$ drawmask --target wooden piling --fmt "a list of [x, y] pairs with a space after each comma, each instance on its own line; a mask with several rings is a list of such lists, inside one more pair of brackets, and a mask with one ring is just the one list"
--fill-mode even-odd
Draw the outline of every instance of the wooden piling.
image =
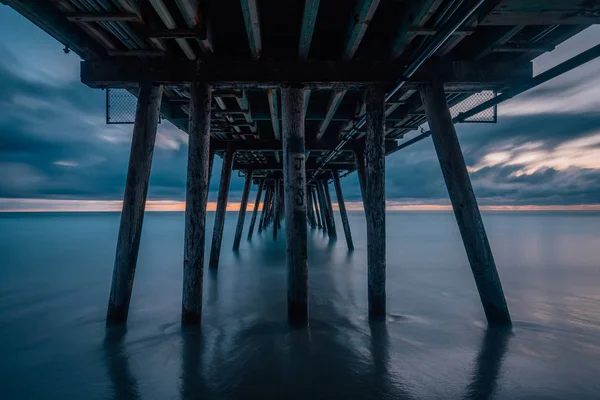
[[162, 86], [154, 86], [149, 83], [143, 83], [140, 88], [137, 105], [123, 204], [109, 300], [107, 314], [106, 323], [111, 325], [125, 323], [127, 319], [137, 261], [150, 173], [162, 95]]
[[316, 228], [316, 223], [311, 194], [310, 193], [310, 186], [307, 186], [307, 196], [306, 194], [307, 202], [308, 222], [310, 225], [312, 230]]
[[337, 238], [337, 232], [335, 222], [330, 192], [329, 189], [328, 179], [323, 179], [323, 187], [327, 208], [328, 215], [330, 223], [331, 228], [328, 235], [332, 238]]
[[469, 176], [447, 103], [442, 82], [435, 82], [422, 87], [421, 94], [433, 141], [455, 215], [486, 316], [489, 323], [499, 323], [510, 324], [511, 320], [500, 280]]
[[277, 178], [275, 181], [274, 197], [273, 206], [273, 240], [276, 240], [278, 232], [279, 226], [279, 212], [280, 192], [280, 188], [279, 181]]
[[252, 183], [253, 170], [246, 170], [246, 176], [245, 183], [242, 194], [238, 216], [238, 220], [234, 239], [233, 250], [236, 251], [239, 249], [244, 223], [250, 188]]
[[259, 206], [264, 185], [265, 180], [261, 179], [259, 182], [256, 199], [254, 203], [254, 207], [248, 234], [247, 239], [247, 240], [251, 240], [253, 233], [254, 228], [257, 217]]
[[351, 250], [354, 248], [353, 243], [351, 232], [344, 200], [338, 171], [334, 170], [332, 173], [334, 185], [338, 202], [339, 210], [341, 218], [346, 240], [348, 248]]
[[312, 185], [310, 190], [315, 210], [315, 215], [318, 229], [319, 228], [323, 228], [324, 226], [324, 222], [322, 222], [321, 217], [321, 212], [319, 207], [318, 202], [316, 191], [316, 187]]
[[304, 109], [305, 93], [302, 88], [283, 87], [281, 91], [282, 95], [282, 102], [284, 177], [284, 203], [286, 219], [286, 247], [288, 320], [292, 324], [298, 326], [308, 326], [308, 279], [307, 256], [306, 193], [305, 150], [305, 113]]
[[206, 229], [206, 211], [211, 168], [211, 159], [214, 153], [210, 148], [211, 94], [210, 86], [204, 82], [193, 82], [190, 89], [190, 115], [188, 151], [188, 160], [186, 194], [184, 263], [183, 270], [182, 315], [182, 324], [197, 324], [201, 323], [202, 309], [204, 260]]
[[224, 226], [229, 190], [232, 169], [235, 151], [231, 143], [228, 143], [227, 147], [224, 153], [222, 169], [215, 218], [209, 265], [210, 268], [214, 269], [218, 268]]
[[324, 232], [328, 232], [329, 226], [329, 222], [326, 214], [326, 210], [323, 192], [321, 183], [318, 179], [315, 184], [317, 194], [317, 198], [319, 205], [319, 209], [321, 216], [322, 223], [322, 227]]
[[367, 229], [368, 294], [370, 319], [380, 319], [385, 318], [386, 310], [386, 248], [385, 185], [385, 113], [384, 90], [378, 86], [369, 86], [366, 90], [366, 119], [365, 186]]
[[365, 164], [364, 153], [362, 149], [358, 150], [357, 148], [354, 153], [355, 157], [355, 161], [356, 165], [358, 178], [361, 194], [365, 216], [368, 210], [365, 203], [366, 199], [366, 193], [365, 195], [366, 187], [366, 177]]
[[265, 196], [263, 203], [261, 214], [261, 218], [259, 224], [258, 231], [259, 235], [266, 226], [267, 222], [267, 218], [270, 201], [271, 191], [272, 190], [271, 185], [266, 180], [265, 183], [266, 187]]

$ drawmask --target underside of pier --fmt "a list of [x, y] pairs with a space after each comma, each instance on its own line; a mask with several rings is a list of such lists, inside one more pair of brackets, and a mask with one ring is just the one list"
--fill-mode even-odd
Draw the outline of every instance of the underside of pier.
[[[259, 187], [246, 240], [272, 224], [274, 237], [283, 224], [287, 245], [288, 318], [293, 325], [308, 325], [307, 229], [324, 229], [333, 240], [337, 235], [330, 185], [335, 189], [345, 240], [350, 250], [354, 247], [340, 179], [357, 170], [367, 224], [369, 318], [378, 320], [386, 316], [385, 156], [431, 135], [488, 322], [511, 323], [506, 302], [454, 126], [458, 122], [496, 122], [496, 104], [599, 56], [598, 46], [534, 78], [531, 61], [600, 19], [600, 2], [585, 0], [344, 0], [59, 0], [37, 1], [2, 0], [81, 57], [81, 80], [86, 85], [107, 90], [107, 122], [116, 110], [109, 93], [118, 90], [137, 97], [137, 109], [124, 111], [135, 125], [107, 318], [107, 323], [118, 324], [127, 320], [141, 232], [157, 122], [161, 116], [189, 134], [182, 323], [201, 323], [207, 193], [214, 155], [224, 158], [208, 267], [218, 269], [231, 173], [239, 170], [246, 178], [236, 233], [232, 245], [236, 252], [243, 236], [246, 208], [252, 184]], [[403, 142], [404, 135], [428, 122], [430, 131]]]

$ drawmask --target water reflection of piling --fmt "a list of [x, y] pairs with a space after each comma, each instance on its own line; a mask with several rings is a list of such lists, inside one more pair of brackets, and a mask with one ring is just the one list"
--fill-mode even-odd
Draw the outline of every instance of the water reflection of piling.
[[112, 398], [116, 400], [129, 399], [142, 399], [139, 394], [137, 381], [131, 372], [128, 357], [124, 349], [123, 343], [126, 333], [126, 328], [122, 327], [107, 328], [103, 345], [104, 358], [107, 368], [108, 375], [113, 387], [113, 394]]

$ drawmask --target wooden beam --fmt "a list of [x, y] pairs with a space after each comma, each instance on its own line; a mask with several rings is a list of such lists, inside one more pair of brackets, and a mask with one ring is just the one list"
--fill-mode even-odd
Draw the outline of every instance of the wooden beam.
[[175, 29], [169, 29], [152, 32], [149, 35], [150, 38], [161, 39], [175, 39], [179, 38], [190, 39], [202, 39], [205, 37], [206, 33], [203, 31], [187, 28], [179, 28]]
[[278, 100], [277, 89], [268, 89], [267, 92], [269, 106], [271, 119], [272, 123], [273, 131], [275, 139], [280, 140], [281, 138], [280, 126], [279, 115], [279, 104]]
[[327, 207], [327, 214], [329, 218], [330, 222], [330, 230], [328, 231], [329, 237], [333, 239], [337, 238], [337, 233], [331, 198], [329, 187], [328, 178], [322, 180], [323, 186], [323, 190]]
[[[267, 151], [282, 150], [282, 145], [280, 142], [255, 140], [246, 140], [244, 141], [231, 141], [233, 148], [237, 151]], [[305, 145], [306, 150], [311, 151], [330, 151], [335, 149], [340, 142], [336, 140], [323, 139], [318, 141], [307, 141]], [[216, 140], [211, 140], [211, 149], [218, 151], [224, 151], [227, 147], [230, 141]], [[361, 145], [364, 143], [360, 141], [350, 141], [340, 150], [345, 151], [352, 151], [356, 145]], [[397, 140], [390, 139], [385, 141], [386, 151], [392, 151], [397, 145]]]
[[403, 15], [396, 31], [392, 39], [392, 50], [391, 48], [392, 58], [398, 58], [403, 52], [412, 37], [408, 33], [411, 28], [415, 24], [420, 25], [421, 20], [425, 17], [430, 9], [436, 2], [436, 0], [425, 0], [421, 1], [412, 1], [407, 5], [408, 9]]
[[492, 48], [491, 52], [507, 52], [514, 53], [537, 52], [547, 52], [555, 50], [555, 46], [551, 44], [533, 43], [508, 43], [508, 44], [496, 46]]
[[345, 95], [347, 91], [345, 90], [335, 90], [331, 97], [328, 105], [326, 114], [324, 119], [319, 126], [318, 131], [317, 129], [316, 139], [320, 140], [323, 136], [334, 115]]
[[70, 13], [66, 13], [65, 16], [68, 21], [75, 22], [100, 22], [104, 21], [121, 22], [139, 22], [139, 16], [134, 13], [114, 12], [93, 13], [75, 12]]
[[[485, 62], [434, 60], [426, 64], [409, 79], [403, 78], [404, 64], [400, 62], [371, 62], [367, 61], [335, 62], [283, 62], [261, 61], [227, 61], [214, 59], [206, 61], [201, 66], [202, 74], [213, 89], [230, 89], [259, 88], [272, 89], [284, 84], [299, 84], [309, 88], [321, 89], [326, 88], [340, 89], [361, 88], [373, 84], [391, 85], [400, 80], [408, 80], [407, 86], [414, 86], [429, 82], [434, 73], [437, 78], [446, 82], [446, 87], [456, 89], [465, 88], [483, 90], [506, 86], [518, 80], [530, 79], [532, 75], [532, 63], [523, 61]], [[81, 81], [91, 87], [136, 87], [142, 77], [157, 83], [174, 86], [187, 84], [195, 79], [196, 63], [190, 61], [180, 60], [175, 61], [160, 57], [146, 60], [119, 59], [83, 61], [81, 65]]]
[[[415, 36], [433, 36], [438, 33], [439, 29], [433, 28], [428, 28], [422, 27], [416, 26], [418, 27], [413, 27], [409, 28], [408, 33]], [[454, 36], [467, 36], [471, 35], [476, 31], [472, 28], [465, 28], [461, 29], [458, 29], [451, 34]]]
[[240, 0], [242, 12], [245, 24], [251, 55], [254, 60], [256, 60], [260, 58], [262, 50], [262, 43], [260, 25], [257, 3], [257, 0]]
[[200, 9], [199, 0], [175, 0], [176, 4], [185, 20], [188, 27], [191, 28], [196, 29], [200, 32], [199, 36], [195, 38], [202, 51], [206, 54], [211, 54], [214, 52], [213, 45], [211, 24], [206, 14]]
[[[164, 24], [167, 29], [176, 29], [178, 28], [175, 21], [172, 16], [169, 10], [166, 6], [163, 0], [148, 0]], [[179, 38], [175, 39], [182, 51], [189, 60], [195, 60], [196, 56], [193, 50], [185, 38]]]
[[510, 317], [500, 280], [469, 176], [462, 152], [451, 117], [443, 86], [437, 82], [425, 86], [420, 90], [435, 148], [459, 228], [486, 316], [489, 323], [501, 323], [510, 324]]
[[356, 52], [377, 9], [381, 0], [357, 0], [353, 14], [351, 16], [344, 51], [342, 56], [342, 60], [349, 60], [353, 58]]
[[[269, 161], [264, 163], [245, 163], [235, 162], [233, 165], [233, 170], [243, 170], [251, 168], [256, 171], [261, 170], [267, 170], [278, 171], [283, 169], [283, 164], [280, 162]], [[348, 162], [340, 162], [338, 163], [332, 162], [327, 164], [326, 168], [324, 168], [324, 171], [333, 170], [346, 170], [355, 168], [355, 164]], [[317, 162], [311, 158], [306, 164], [307, 170], [316, 170], [318, 167]]]
[[307, 60], [313, 36], [314, 29], [316, 22], [320, 0], [304, 0], [304, 7], [299, 44], [299, 51], [298, 58], [301, 60]]

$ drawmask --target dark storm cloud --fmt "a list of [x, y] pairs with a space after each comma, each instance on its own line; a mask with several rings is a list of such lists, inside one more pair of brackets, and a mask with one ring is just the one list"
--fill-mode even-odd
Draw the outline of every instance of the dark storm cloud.
[[[0, 6], [0, 150], [0, 198], [87, 199], [109, 200], [122, 198], [126, 176], [132, 125], [105, 125], [104, 92], [88, 88], [79, 82], [77, 57], [62, 53], [62, 46], [21, 17]], [[594, 62], [499, 106], [499, 124], [458, 124], [457, 130], [480, 204], [501, 205], [559, 205], [600, 203], [600, 73], [600, 63]], [[431, 140], [427, 139], [386, 158], [387, 199], [407, 203], [448, 204], [447, 193]], [[184, 200], [188, 137], [167, 121], [159, 126], [150, 182], [149, 199]], [[534, 67], [543, 70], [596, 44], [600, 29], [592, 28], [550, 54], [540, 57]], [[347, 201], [361, 200], [356, 173], [342, 180]], [[216, 157], [208, 200], [215, 201], [222, 161]], [[233, 173], [230, 200], [239, 200], [244, 180]], [[411, 132], [407, 139], [418, 133]]]

